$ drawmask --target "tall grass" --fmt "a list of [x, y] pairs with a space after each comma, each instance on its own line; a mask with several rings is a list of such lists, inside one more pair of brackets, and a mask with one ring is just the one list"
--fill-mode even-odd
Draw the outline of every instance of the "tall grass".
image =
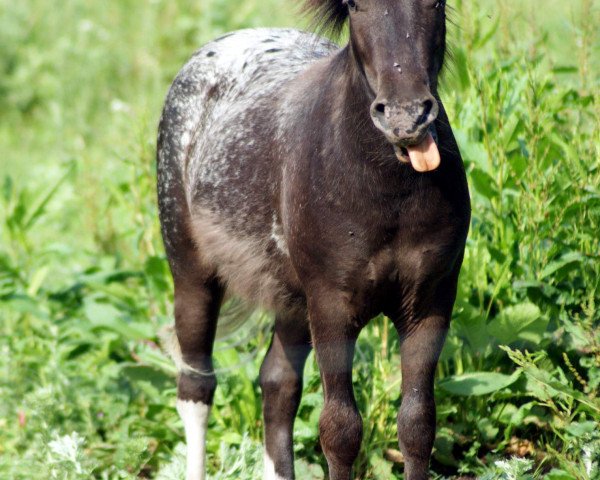
[[[59, 5], [39, 0], [0, 1], [0, 324], [0, 478], [35, 479], [43, 472], [51, 478], [177, 478], [183, 469], [182, 428], [176, 414], [174, 368], [155, 343], [158, 329], [171, 322], [171, 283], [158, 233], [154, 186], [155, 129], [164, 95], [173, 76], [195, 48], [224, 31], [251, 26], [304, 25], [282, 0], [235, 2], [231, 0], [172, 0], [96, 2], [65, 0]], [[599, 479], [600, 292], [600, 95], [600, 6], [592, 0], [569, 3], [507, 0], [475, 3], [451, 1], [453, 58], [443, 78], [443, 96], [465, 159], [473, 198], [473, 220], [452, 328], [439, 368], [437, 395], [439, 429], [431, 468], [436, 478], [467, 475], [491, 478]], [[212, 479], [261, 478], [260, 394], [255, 380], [268, 337], [259, 331], [249, 343], [218, 346], [219, 383], [210, 427], [209, 462]], [[402, 478], [402, 465], [396, 442], [395, 412], [400, 402], [398, 341], [386, 318], [377, 318], [360, 338], [355, 365], [355, 390], [365, 422], [365, 438], [355, 477], [373, 479]], [[312, 357], [307, 365], [305, 392], [295, 428], [298, 478], [324, 478], [326, 466], [318, 444], [317, 421], [322, 401], [318, 371]]]

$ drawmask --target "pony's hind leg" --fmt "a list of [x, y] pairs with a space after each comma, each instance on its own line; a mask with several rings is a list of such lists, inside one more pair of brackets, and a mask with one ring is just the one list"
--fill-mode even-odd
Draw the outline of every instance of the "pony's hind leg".
[[217, 384], [212, 361], [212, 353], [219, 307], [222, 299], [223, 290], [216, 278], [190, 280], [190, 278], [179, 278], [175, 274], [175, 320], [176, 332], [181, 354], [179, 365], [180, 370], [178, 379], [177, 408], [184, 425], [187, 448], [187, 480], [205, 480], [205, 447], [208, 418]]
[[[177, 400], [177, 409], [183, 421], [187, 446], [187, 480], [205, 480], [205, 443], [208, 418], [216, 386], [216, 379], [212, 362], [212, 354], [218, 314], [224, 290], [216, 275], [215, 269], [204, 262], [200, 257], [196, 243], [191, 235], [191, 220], [182, 173], [186, 152], [182, 149], [181, 140], [186, 133], [183, 121], [190, 112], [181, 106], [184, 98], [174, 102], [172, 97], [165, 106], [159, 130], [157, 171], [158, 175], [158, 198], [162, 235], [174, 282], [174, 299], [176, 342], [170, 342], [172, 353], [179, 369]], [[170, 95], [184, 95], [179, 90]]]
[[300, 403], [302, 388], [302, 375], [306, 359], [310, 351], [310, 334], [306, 316], [303, 312], [298, 315], [279, 315], [276, 320], [272, 342], [260, 370], [260, 384], [263, 395], [263, 413], [265, 425], [265, 437], [264, 480], [294, 480], [293, 429], [294, 420]]

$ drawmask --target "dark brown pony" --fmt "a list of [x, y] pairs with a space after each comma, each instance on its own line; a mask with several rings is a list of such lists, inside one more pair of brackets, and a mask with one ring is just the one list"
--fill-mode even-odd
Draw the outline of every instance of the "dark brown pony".
[[428, 479], [428, 465], [435, 434], [434, 373], [450, 320], [470, 217], [470, 203], [462, 160], [436, 89], [445, 51], [445, 2], [434, 0], [309, 0], [307, 5], [325, 25], [338, 31], [349, 18], [350, 43], [343, 48], [300, 31], [275, 29], [244, 30], [221, 37], [200, 49], [180, 72], [170, 90], [161, 120], [158, 144], [158, 186], [162, 232], [174, 280], [177, 347], [179, 352], [178, 409], [183, 418], [188, 446], [188, 480], [203, 480], [207, 418], [217, 383], [211, 358], [219, 311], [225, 291], [276, 312], [273, 340], [260, 371], [265, 429], [265, 479], [294, 479], [292, 426], [302, 391], [302, 370], [309, 351], [314, 347], [326, 396], [319, 423], [321, 443], [332, 480], [349, 480], [362, 439], [362, 422], [354, 399], [351, 374], [355, 343], [362, 328], [381, 311], [393, 321], [401, 338], [402, 404], [397, 418], [399, 442], [404, 455], [406, 480]]

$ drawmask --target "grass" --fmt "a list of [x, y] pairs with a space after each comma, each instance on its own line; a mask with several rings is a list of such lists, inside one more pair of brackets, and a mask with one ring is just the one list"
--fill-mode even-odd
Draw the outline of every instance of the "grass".
[[[0, 1], [0, 336], [0, 478], [35, 479], [43, 471], [50, 478], [176, 478], [183, 471], [182, 426], [176, 415], [174, 368], [156, 345], [158, 329], [171, 322], [171, 284], [158, 231], [154, 187], [155, 130], [166, 88], [179, 68], [199, 45], [223, 32], [248, 26], [305, 25], [282, 0], [235, 2], [228, 0], [175, 0], [92, 2], [65, 0], [60, 7], [40, 0]], [[540, 2], [508, 0], [474, 3], [455, 0], [451, 35], [454, 54], [444, 78], [443, 95], [466, 162], [473, 199], [473, 220], [452, 328], [440, 365], [437, 379], [438, 433], [432, 465], [433, 477], [599, 479], [600, 291], [600, 96], [600, 6], [592, 0]], [[219, 382], [208, 445], [211, 479], [260, 479], [262, 466], [260, 396], [256, 380], [268, 333], [260, 329], [218, 345]], [[355, 366], [355, 390], [365, 422], [365, 438], [355, 477], [373, 479], [402, 478], [402, 464], [396, 463], [395, 412], [400, 402], [398, 343], [385, 318], [377, 318], [360, 338]], [[318, 445], [317, 420], [322, 402], [318, 372], [312, 357], [307, 366], [304, 398], [295, 428], [298, 477], [323, 479], [326, 466]]]

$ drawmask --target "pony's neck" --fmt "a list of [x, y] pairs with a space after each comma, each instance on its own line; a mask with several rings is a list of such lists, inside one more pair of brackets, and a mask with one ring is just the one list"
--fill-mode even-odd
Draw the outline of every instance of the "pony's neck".
[[367, 114], [369, 111], [370, 103], [374, 100], [375, 94], [372, 90], [367, 79], [362, 62], [356, 53], [351, 38], [349, 43], [340, 51], [338, 61], [346, 78], [345, 93], [353, 99], [352, 103], [356, 103], [356, 100], [360, 100], [362, 106], [367, 106]]
[[372, 90], [366, 76], [363, 66], [350, 41], [332, 60], [331, 76], [337, 81], [329, 85], [337, 84], [336, 88], [340, 86], [339, 79], [343, 79], [341, 86], [334, 94], [337, 98], [335, 103], [338, 110], [336, 128], [347, 141], [348, 149], [353, 155], [349, 156], [362, 163], [366, 162], [380, 166], [389, 163], [392, 167], [397, 167], [397, 162], [392, 147], [381, 132], [375, 126], [370, 115], [370, 107], [376, 96]]

